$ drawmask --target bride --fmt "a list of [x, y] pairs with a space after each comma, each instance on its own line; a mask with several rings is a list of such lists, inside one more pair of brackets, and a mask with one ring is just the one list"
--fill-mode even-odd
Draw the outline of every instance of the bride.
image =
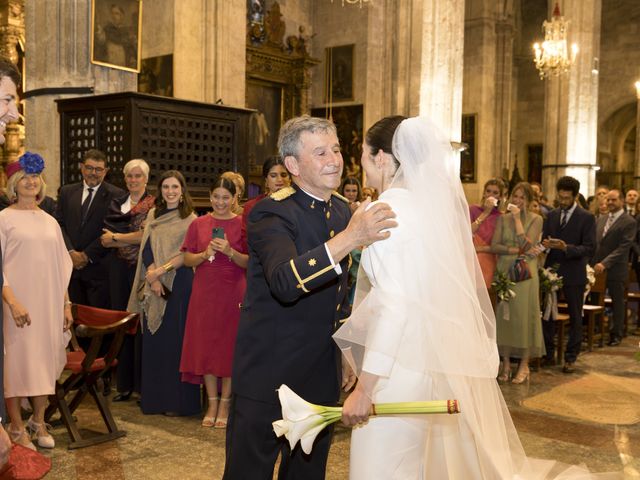
[[[362, 162], [368, 184], [381, 191], [380, 200], [388, 203], [397, 215], [398, 225], [387, 240], [375, 243], [363, 251], [352, 315], [334, 336], [345, 358], [359, 377], [357, 386], [344, 403], [343, 422], [354, 427], [351, 442], [350, 479], [465, 479], [547, 479], [553, 468], [552, 478], [584, 478], [590, 474], [579, 467], [563, 467], [554, 462], [527, 458], [521, 444], [496, 380], [499, 362], [496, 340], [495, 317], [474, 250], [468, 216], [468, 207], [459, 178], [459, 167], [448, 139], [426, 118], [385, 117], [372, 126], [364, 140]], [[461, 411], [460, 415], [368, 417], [371, 403], [404, 402], [457, 398]]]

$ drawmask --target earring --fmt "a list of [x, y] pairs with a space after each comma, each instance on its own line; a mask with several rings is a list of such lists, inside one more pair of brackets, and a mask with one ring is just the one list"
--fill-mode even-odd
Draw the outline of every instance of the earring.
[[183, 197], [182, 194], [179, 200], [179, 203], [183, 203]]

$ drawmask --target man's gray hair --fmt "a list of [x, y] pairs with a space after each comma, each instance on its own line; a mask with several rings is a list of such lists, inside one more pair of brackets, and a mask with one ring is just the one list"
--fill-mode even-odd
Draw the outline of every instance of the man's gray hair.
[[307, 115], [303, 115], [289, 120], [283, 125], [280, 131], [278, 141], [278, 146], [279, 154], [283, 159], [288, 156], [298, 157], [301, 133], [305, 132], [315, 133], [317, 132], [338, 134], [335, 125], [330, 120], [314, 117]]

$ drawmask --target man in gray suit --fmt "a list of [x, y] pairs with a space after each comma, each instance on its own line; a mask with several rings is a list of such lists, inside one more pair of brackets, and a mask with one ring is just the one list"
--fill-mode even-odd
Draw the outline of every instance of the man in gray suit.
[[[7, 59], [0, 57], [0, 145], [5, 143], [5, 139], [4, 135], [7, 124], [18, 120], [19, 116], [17, 109], [17, 87], [20, 83], [20, 75], [15, 65]], [[0, 469], [6, 464], [11, 446], [11, 441], [0, 423]], [[4, 401], [3, 374], [3, 364], [4, 357], [3, 349], [0, 353], [0, 416], [4, 419], [6, 415]], [[2, 308], [0, 308], [0, 349], [3, 345], [3, 327]], [[0, 252], [0, 286], [3, 286], [2, 267], [2, 257]]]
[[629, 274], [629, 255], [631, 247], [635, 239], [636, 225], [634, 218], [624, 211], [624, 198], [620, 190], [611, 189], [606, 198], [609, 213], [598, 217], [596, 227], [596, 240], [597, 244], [596, 251], [590, 263], [594, 269], [597, 276], [605, 272], [607, 273], [606, 285], [612, 300], [613, 318], [610, 327], [610, 335], [609, 346], [616, 346], [620, 344], [623, 334], [625, 306], [624, 295], [625, 284]]

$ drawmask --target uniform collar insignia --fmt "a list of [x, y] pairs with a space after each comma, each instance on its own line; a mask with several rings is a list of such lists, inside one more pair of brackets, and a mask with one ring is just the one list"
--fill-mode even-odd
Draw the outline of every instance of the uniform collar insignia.
[[287, 198], [295, 193], [296, 191], [293, 187], [289, 186], [281, 189], [276, 192], [272, 193], [270, 196], [270, 198], [276, 201], [281, 201]]

